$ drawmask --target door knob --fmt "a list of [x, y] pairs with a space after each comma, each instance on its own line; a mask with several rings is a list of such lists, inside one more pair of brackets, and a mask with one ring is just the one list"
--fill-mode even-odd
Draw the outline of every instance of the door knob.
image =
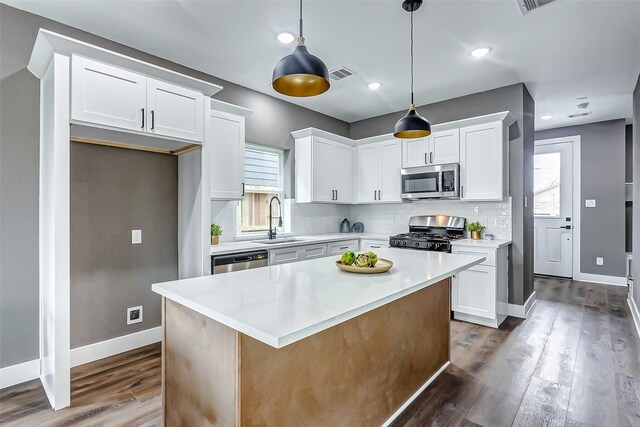
[[564, 225], [566, 226], [562, 226], [559, 228], [570, 230], [572, 228], [571, 225]]

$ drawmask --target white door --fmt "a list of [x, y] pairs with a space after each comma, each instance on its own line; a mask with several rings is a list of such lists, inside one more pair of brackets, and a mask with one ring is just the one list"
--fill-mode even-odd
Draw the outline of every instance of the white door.
[[72, 59], [71, 92], [71, 121], [76, 122], [89, 123], [116, 128], [144, 132], [146, 125], [144, 121], [146, 102], [146, 77], [132, 72], [74, 55]]
[[461, 200], [502, 200], [505, 195], [505, 175], [503, 170], [505, 153], [501, 122], [492, 123], [460, 128], [460, 158]]
[[534, 273], [538, 274], [565, 277], [572, 277], [572, 246], [573, 232], [572, 228], [573, 168], [572, 143], [568, 142], [541, 145], [537, 144], [535, 148], [534, 165]]
[[335, 161], [334, 156], [335, 152], [334, 147], [332, 142], [323, 138], [317, 137], [313, 137], [312, 146], [312, 201], [317, 202], [332, 202], [335, 198], [335, 192], [333, 170], [333, 166]]
[[211, 153], [210, 166], [210, 199], [233, 200], [240, 200], [243, 196], [244, 166], [245, 138], [244, 117], [216, 111], [212, 111], [210, 116], [211, 140], [212, 149], [208, 151]]
[[424, 166], [428, 164], [429, 146], [429, 138], [423, 138], [419, 139], [402, 139], [402, 167], [404, 168]]
[[158, 80], [147, 78], [147, 106], [148, 110], [146, 124], [147, 132], [168, 137], [177, 138], [199, 142], [204, 142], [204, 100], [202, 93]]
[[401, 148], [400, 141], [396, 139], [394, 140], [380, 143], [381, 169], [381, 177], [380, 190], [378, 194], [378, 200], [385, 202], [401, 202], [401, 177], [400, 173], [401, 165]]
[[380, 145], [376, 143], [374, 144], [369, 144], [357, 147], [356, 166], [356, 171], [357, 175], [356, 184], [357, 188], [356, 193], [356, 201], [362, 203], [372, 203], [378, 200], [378, 192], [380, 188]]
[[333, 155], [330, 165], [333, 165], [332, 171], [335, 193], [335, 200], [341, 203], [351, 203], [353, 200], [353, 194], [354, 148], [350, 146], [339, 143], [334, 143]]
[[429, 148], [429, 163], [434, 165], [452, 163], [458, 163], [460, 160], [460, 136], [459, 129], [453, 129], [444, 131], [434, 132], [429, 138], [430, 147]]

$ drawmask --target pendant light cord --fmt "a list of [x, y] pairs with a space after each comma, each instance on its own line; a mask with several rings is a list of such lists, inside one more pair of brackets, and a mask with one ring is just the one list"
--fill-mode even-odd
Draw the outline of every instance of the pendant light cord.
[[303, 36], [303, 9], [302, 0], [300, 0], [300, 10], [299, 29], [299, 37], [302, 38]]
[[411, 52], [410, 56], [411, 70], [411, 103], [413, 106], [414, 102], [414, 58], [413, 47], [414, 43], [413, 34], [413, 11], [411, 11], [411, 17], [410, 22], [411, 22], [410, 26], [411, 30], [410, 41], [410, 48]]

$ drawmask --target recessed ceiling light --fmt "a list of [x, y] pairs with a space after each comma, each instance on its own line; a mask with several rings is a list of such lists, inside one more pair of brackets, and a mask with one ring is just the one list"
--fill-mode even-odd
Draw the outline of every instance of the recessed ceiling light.
[[369, 89], [374, 90], [380, 89], [379, 88], [383, 85], [379, 82], [372, 82], [367, 85]]
[[478, 48], [471, 51], [471, 55], [474, 57], [482, 57], [488, 54], [491, 50], [491, 48], [489, 47], [481, 47], [483, 48]]
[[549, 120], [554, 117], [550, 114], [546, 114], [541, 116], [540, 115], [540, 119], [545, 120]]
[[284, 32], [279, 34], [278, 33], [277, 40], [284, 44], [288, 44], [292, 43], [295, 39], [295, 37], [292, 33], [288, 32]]

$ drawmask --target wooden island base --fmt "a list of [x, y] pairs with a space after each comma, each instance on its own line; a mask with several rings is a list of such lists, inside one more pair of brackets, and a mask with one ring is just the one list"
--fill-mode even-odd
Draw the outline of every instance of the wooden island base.
[[449, 278], [386, 305], [279, 349], [269, 346], [163, 297], [163, 404], [164, 424], [168, 426], [374, 426], [383, 424], [421, 387], [449, 361], [450, 337]]

